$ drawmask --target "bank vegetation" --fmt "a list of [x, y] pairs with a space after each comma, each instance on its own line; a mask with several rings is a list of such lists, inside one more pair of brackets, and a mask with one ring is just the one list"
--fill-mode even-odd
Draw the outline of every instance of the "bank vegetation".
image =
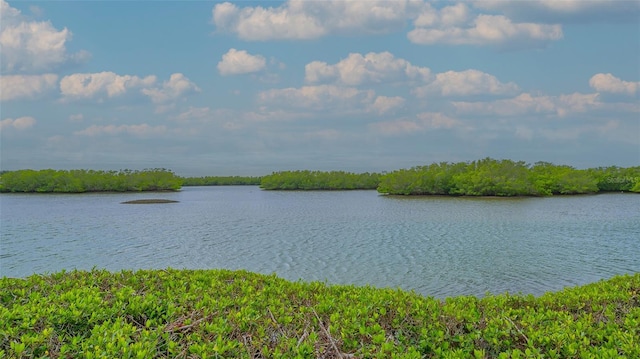
[[503, 294], [482, 297], [462, 296], [442, 300], [396, 289], [334, 285], [318, 282], [290, 282], [272, 275], [263, 275], [242, 271], [214, 270], [174, 270], [170, 269], [112, 272], [101, 270], [64, 272], [20, 278], [0, 278], [0, 357], [13, 358], [375, 358], [640, 358], [640, 273], [615, 277], [607, 280], [538, 296]]

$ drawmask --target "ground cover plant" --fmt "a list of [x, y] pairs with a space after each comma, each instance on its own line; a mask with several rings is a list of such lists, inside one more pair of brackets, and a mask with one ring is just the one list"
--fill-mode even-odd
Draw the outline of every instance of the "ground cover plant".
[[64, 272], [20, 278], [1, 278], [0, 283], [0, 357], [15, 358], [405, 358], [536, 358], [640, 358], [640, 272], [536, 297], [505, 294], [487, 296], [482, 298], [463, 296], [441, 300], [399, 290], [286, 281], [273, 275], [264, 275], [241, 271], [215, 270], [176, 270], [171, 269], [112, 272], [101, 270]]

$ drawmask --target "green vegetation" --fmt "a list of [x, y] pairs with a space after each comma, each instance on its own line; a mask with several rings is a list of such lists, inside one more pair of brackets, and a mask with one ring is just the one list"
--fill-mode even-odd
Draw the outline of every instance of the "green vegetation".
[[628, 275], [537, 297], [505, 294], [481, 298], [463, 296], [439, 300], [399, 290], [346, 286], [331, 286], [318, 282], [291, 282], [275, 277], [240, 271], [212, 270], [163, 270], [113, 273], [99, 270], [54, 273], [50, 275], [34, 275], [24, 279], [0, 278], [0, 357], [15, 358], [217, 358], [490, 358], [640, 358], [640, 274]]
[[478, 161], [454, 163], [435, 163], [428, 166], [419, 166], [408, 169], [397, 170], [381, 176], [378, 191], [387, 194], [414, 195], [456, 195], [479, 196], [544, 196], [560, 194], [582, 194], [609, 191], [625, 191], [640, 192], [640, 166], [627, 168], [611, 167], [583, 170], [579, 170], [572, 167], [541, 162], [529, 165], [522, 161], [500, 160], [486, 158]]
[[169, 170], [156, 168], [139, 171], [126, 170], [116, 171], [70, 170], [21, 170], [4, 172], [0, 178], [0, 192], [30, 192], [47, 193], [51, 192], [72, 193], [114, 191], [114, 192], [137, 191], [148, 191], [179, 190], [182, 184], [181, 179]]
[[581, 170], [569, 166], [540, 162], [530, 165], [522, 161], [486, 159], [455, 163], [444, 162], [398, 170], [386, 174], [370, 173], [355, 173], [340, 171], [311, 171], [307, 170], [275, 172], [264, 177], [229, 176], [179, 177], [169, 170], [161, 169], [106, 171], [80, 170], [33, 170], [3, 171], [0, 177], [0, 192], [53, 192], [144, 191], [177, 190], [184, 186], [260, 185], [264, 190], [340, 190], [377, 189], [380, 193], [402, 195], [454, 195], [477, 196], [544, 196], [562, 194], [581, 194], [603, 192], [640, 192], [640, 166], [626, 168], [616, 167], [603, 167]]
[[206, 176], [204, 177], [184, 177], [182, 185], [185, 186], [214, 186], [237, 185], [260, 185], [261, 177], [232, 176]]
[[358, 174], [341, 171], [332, 171], [328, 172], [303, 170], [305, 171], [287, 171], [275, 172], [262, 178], [260, 185], [264, 190], [345, 190], [368, 189], [373, 189], [377, 188], [379, 181], [379, 175], [375, 173], [364, 173]]

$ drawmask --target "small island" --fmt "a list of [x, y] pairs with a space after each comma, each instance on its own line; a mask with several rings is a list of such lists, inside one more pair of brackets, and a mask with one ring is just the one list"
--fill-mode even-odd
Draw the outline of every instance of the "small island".
[[180, 202], [175, 200], [161, 199], [136, 199], [138, 200], [133, 200], [121, 202], [121, 204], [157, 204], [172, 203], [176, 203]]
[[106, 171], [81, 169], [75, 170], [55, 170], [51, 169], [39, 170], [33, 170], [29, 169], [3, 172], [0, 178], [0, 192], [23, 193], [74, 193], [97, 192], [131, 192], [154, 191], [178, 191], [182, 185], [182, 179], [169, 170], [162, 168], [154, 168], [155, 169], [135, 170]]
[[382, 174], [370, 173], [357, 174], [339, 171], [289, 171], [275, 172], [270, 175], [262, 177], [261, 188], [267, 190], [333, 190], [376, 189], [380, 194], [413, 196], [434, 195], [459, 196], [496, 196], [501, 197], [588, 194], [607, 192], [633, 192], [640, 193], [640, 166], [624, 168], [614, 166], [585, 169], [578, 169], [565, 165], [557, 165], [546, 162], [537, 162], [532, 165], [519, 161], [486, 158], [481, 160], [454, 163], [444, 162], [398, 170]]

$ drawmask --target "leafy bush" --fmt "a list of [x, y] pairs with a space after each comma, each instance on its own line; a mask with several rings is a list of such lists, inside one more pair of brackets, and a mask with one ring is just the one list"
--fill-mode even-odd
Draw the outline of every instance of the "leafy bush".
[[34, 275], [25, 279], [5, 278], [0, 279], [0, 357], [97, 358], [277, 358], [281, 357], [312, 358], [433, 358], [440, 357], [463, 358], [514, 358], [537, 357], [560, 358], [638, 358], [640, 352], [640, 274], [627, 275], [538, 297], [506, 294], [478, 298], [465, 296], [440, 300], [400, 290], [347, 286], [332, 286], [317, 282], [290, 282], [276, 277], [240, 271], [214, 270], [170, 270], [112, 272], [99, 270], [64, 272], [47, 275]]

